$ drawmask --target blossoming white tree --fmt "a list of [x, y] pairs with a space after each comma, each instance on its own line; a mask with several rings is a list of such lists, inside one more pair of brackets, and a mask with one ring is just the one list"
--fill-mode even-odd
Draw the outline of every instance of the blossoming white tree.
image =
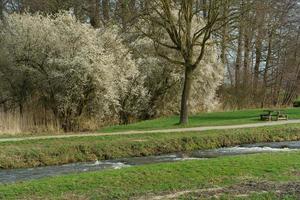
[[[12, 14], [8, 16], [4, 28], [0, 30], [1, 45], [1, 49], [5, 50], [11, 59], [13, 64], [7, 65], [5, 70], [1, 69], [2, 75], [9, 79], [9, 73], [13, 72], [17, 75], [22, 76], [23, 80], [19, 83], [32, 83], [34, 88], [27, 88], [26, 97], [28, 101], [34, 96], [48, 108], [52, 110], [54, 114], [59, 120], [64, 130], [68, 131], [74, 129], [78, 124], [78, 119], [87, 109], [89, 114], [95, 113], [100, 119], [108, 115], [113, 116], [117, 116], [122, 112], [132, 114], [128, 112], [130, 103], [127, 102], [128, 96], [140, 95], [144, 93], [139, 81], [142, 81], [136, 66], [127, 48], [117, 36], [117, 32], [112, 29], [102, 30], [96, 30], [88, 25], [78, 22], [74, 17], [67, 13], [60, 13], [56, 15], [49, 15], [45, 16], [38, 14], [31, 15], [26, 14]], [[8, 80], [6, 81], [16, 83], [16, 80]]]
[[119, 35], [119, 28], [112, 26], [114, 27], [107, 27], [104, 29], [100, 30], [99, 34], [104, 42], [103, 44], [105, 48], [107, 54], [110, 55], [113, 59], [110, 64], [110, 73], [111, 77], [109, 77], [109, 91], [110, 96], [108, 99], [112, 100], [113, 111], [117, 113], [119, 120], [121, 124], [126, 124], [130, 122], [130, 118], [137, 118], [141, 110], [147, 105], [148, 97], [147, 91], [144, 86], [145, 75], [141, 73], [138, 68], [138, 64], [136, 60], [132, 58], [132, 54], [123, 42]]

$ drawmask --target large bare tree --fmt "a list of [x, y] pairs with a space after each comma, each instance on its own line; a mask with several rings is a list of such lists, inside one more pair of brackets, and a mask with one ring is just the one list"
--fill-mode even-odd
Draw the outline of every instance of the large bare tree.
[[[146, 14], [144, 18], [143, 24], [147, 24], [151, 28], [143, 32], [154, 41], [158, 54], [170, 62], [174, 64], [183, 66], [184, 70], [184, 82], [181, 99], [180, 120], [179, 124], [184, 124], [188, 123], [188, 110], [190, 92], [193, 82], [193, 74], [195, 70], [200, 64], [205, 54], [206, 47], [213, 34], [228, 22], [233, 17], [232, 13], [228, 14], [225, 21], [222, 11], [224, 5], [228, 6], [229, 0], [211, 0], [199, 5], [198, 1], [192, 0], [153, 0], [146, 8]], [[173, 51], [176, 56], [172, 56], [165, 52], [170, 52]], [[162, 37], [162, 35], [167, 35], [168, 38]]]

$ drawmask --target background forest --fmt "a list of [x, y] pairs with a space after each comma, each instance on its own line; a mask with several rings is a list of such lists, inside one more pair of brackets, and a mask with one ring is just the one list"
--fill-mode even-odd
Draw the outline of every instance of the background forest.
[[[189, 114], [217, 110], [290, 106], [298, 98], [300, 75], [300, 0], [202, 0], [186, 1], [100, 0], [0, 0], [0, 131], [75, 131], [94, 130], [105, 125], [122, 124], [169, 115], [178, 115], [189, 104]], [[186, 104], [182, 104], [188, 84], [187, 80], [189, 69], [192, 69], [190, 78], [193, 82], [190, 87]], [[195, 37], [190, 41], [191, 31]]]

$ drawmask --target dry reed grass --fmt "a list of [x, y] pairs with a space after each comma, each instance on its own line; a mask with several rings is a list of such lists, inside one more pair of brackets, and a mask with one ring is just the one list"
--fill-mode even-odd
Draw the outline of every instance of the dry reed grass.
[[4, 111], [4, 109], [0, 107], [0, 135], [14, 135], [30, 133], [53, 132], [61, 132], [60, 126], [59, 123], [53, 116], [50, 112], [39, 110], [37, 111], [25, 110], [22, 115], [17, 111]]

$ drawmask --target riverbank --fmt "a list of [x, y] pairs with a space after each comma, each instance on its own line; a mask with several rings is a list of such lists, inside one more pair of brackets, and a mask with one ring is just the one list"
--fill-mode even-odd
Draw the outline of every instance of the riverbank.
[[94, 171], [101, 171], [109, 169], [120, 169], [126, 167], [138, 166], [159, 163], [174, 162], [190, 160], [205, 160], [213, 158], [228, 156], [244, 155], [279, 152], [300, 152], [300, 141], [291, 141], [289, 142], [277, 142], [263, 143], [247, 144], [239, 146], [204, 150], [198, 150], [186, 153], [174, 153], [162, 155], [124, 158], [110, 160], [91, 162], [84, 162], [52, 166], [39, 167], [33, 168], [0, 170], [0, 184], [6, 184], [32, 180], [76, 173], [80, 173]]
[[216, 130], [196, 132], [172, 133], [153, 133], [130, 135], [97, 136], [56, 139], [50, 139], [26, 141], [8, 142], [1, 143], [0, 150], [0, 168], [4, 169], [21, 168], [66, 164], [70, 163], [130, 157], [156, 155], [178, 152], [186, 152], [196, 150], [208, 149], [232, 146], [242, 144], [264, 142], [283, 141], [300, 140], [300, 124], [283, 125], [268, 127], [222, 130]]
[[278, 153], [224, 157], [205, 160], [196, 160], [172, 163], [153, 164], [142, 166], [125, 168], [118, 170], [108, 170], [100, 172], [92, 172], [63, 176], [7, 185], [0, 185], [0, 199], [91, 199], [159, 199], [165, 199], [172, 194], [175, 199], [182, 199], [201, 198], [201, 194], [210, 197], [217, 195], [223, 199], [233, 199], [238, 198], [238, 195], [243, 195], [244, 199], [299, 199], [300, 165], [300, 152], [292, 152], [290, 153]]

